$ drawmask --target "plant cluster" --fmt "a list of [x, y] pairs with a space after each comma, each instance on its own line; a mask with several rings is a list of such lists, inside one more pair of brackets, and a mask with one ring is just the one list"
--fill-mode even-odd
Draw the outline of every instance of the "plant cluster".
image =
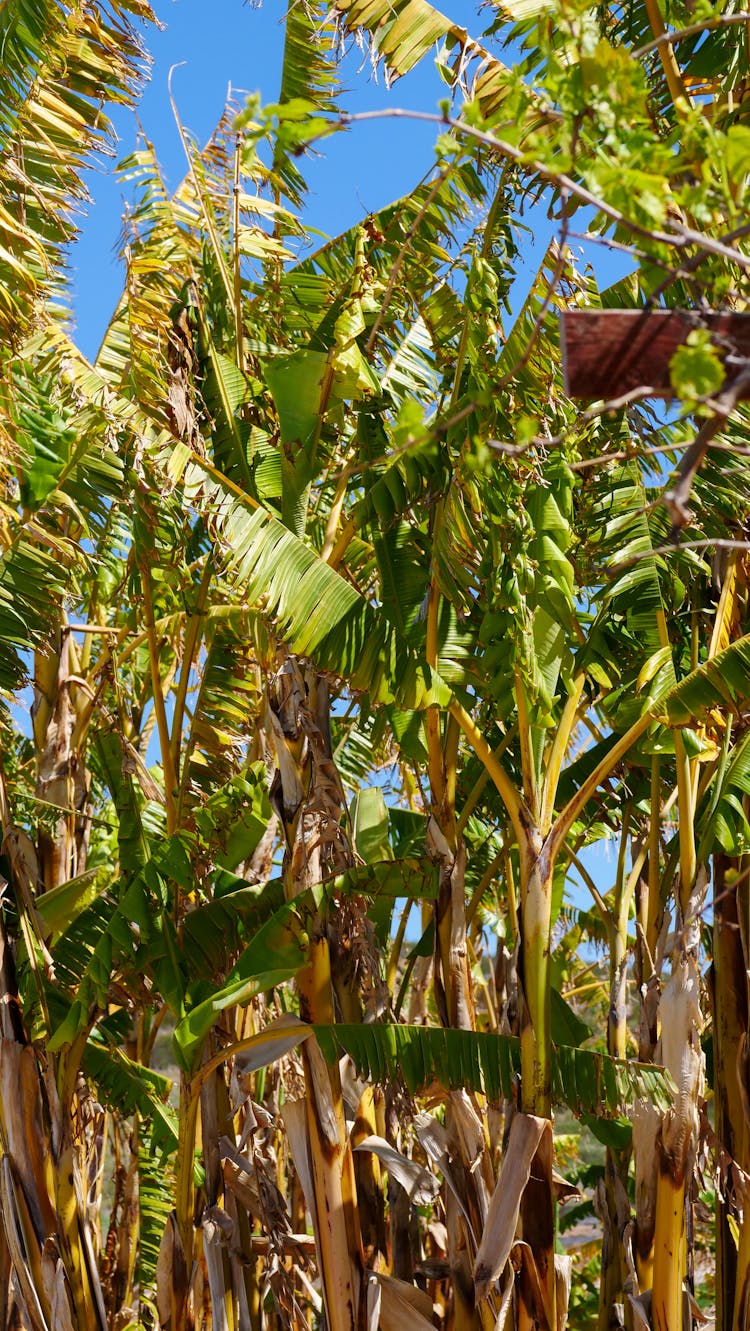
[[[70, 335], [64, 270], [89, 160], [109, 142], [105, 106], [134, 101], [146, 69], [147, 0], [6, 0], [0, 7], [0, 922], [0, 1328], [27, 1331], [184, 1331], [498, 1331], [597, 1327], [680, 1331], [712, 1305], [721, 1331], [750, 1325], [749, 1125], [750, 727], [748, 365], [731, 339], [713, 337], [704, 315], [713, 306], [741, 312], [749, 251], [748, 13], [692, 0], [593, 6], [589, 0], [491, 0], [478, 41], [424, 0], [297, 0], [288, 6], [279, 101], [231, 104], [205, 148], [181, 126], [187, 174], [171, 195], [146, 141], [119, 169], [136, 196], [122, 235], [124, 290], [93, 363]], [[340, 85], [341, 46], [366, 45], [392, 81], [436, 54], [448, 97], [434, 113], [436, 156], [410, 193], [323, 244], [305, 227], [306, 165], [329, 136], [359, 128]], [[558, 310], [687, 309], [692, 331], [670, 364], [674, 411], [635, 390], [592, 404], [570, 400], [564, 385]], [[547, 212], [556, 229], [521, 304], [511, 298], [525, 231]], [[604, 289], [570, 248], [577, 235], [631, 256], [629, 274]], [[382, 112], [384, 139], [396, 142], [401, 111]]]

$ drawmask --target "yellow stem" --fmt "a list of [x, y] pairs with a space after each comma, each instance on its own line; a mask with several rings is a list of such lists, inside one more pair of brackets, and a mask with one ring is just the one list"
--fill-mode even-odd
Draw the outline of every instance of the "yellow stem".
[[653, 755], [651, 770], [649, 843], [648, 894], [646, 909], [642, 913], [641, 921], [647, 946], [652, 957], [655, 951], [656, 937], [656, 923], [659, 911], [661, 891], [660, 858], [661, 847], [660, 842], [661, 815], [660, 802], [660, 760], [658, 755]]
[[244, 371], [241, 268], [240, 231], [240, 151], [242, 135], [238, 134], [236, 138], [234, 162], [233, 203], [233, 265], [234, 305], [236, 352], [236, 362], [240, 372]]
[[[470, 817], [477, 805], [489, 778], [489, 773], [485, 769], [477, 779], [458, 818], [456, 829], [458, 836], [464, 831]], [[517, 727], [515, 724], [504, 736], [493, 752], [496, 759], [500, 759], [517, 732]]]
[[345, 523], [327, 562], [333, 569], [337, 569], [343, 560], [345, 554], [348, 547], [356, 533], [356, 525], [350, 520]]
[[507, 892], [507, 902], [508, 916], [510, 923], [510, 938], [514, 947], [518, 941], [518, 902], [512, 860], [510, 855], [506, 850], [505, 859], [505, 877]]
[[652, 1322], [654, 1331], [679, 1331], [683, 1324], [683, 1284], [686, 1266], [686, 1248], [684, 1180], [676, 1181], [668, 1174], [660, 1173], [658, 1181], [654, 1246], [654, 1283], [652, 1293]]
[[[683, 80], [682, 73], [671, 44], [667, 42], [660, 42], [658, 50], [669, 91], [675, 109], [687, 109], [690, 105], [690, 100]], [[655, 39], [663, 37], [666, 31], [659, 6], [658, 0], [645, 0], [646, 13]]]
[[550, 836], [553, 861], [574, 823], [591, 797], [604, 779], [608, 776], [631, 747], [646, 731], [654, 721], [655, 715], [649, 711], [643, 714], [612, 746], [558, 816]]
[[203, 617], [213, 569], [212, 559], [208, 557], [204, 567], [195, 608], [188, 622], [185, 635], [182, 664], [175, 699], [171, 739], [171, 751], [173, 768], [181, 802], [183, 782], [180, 777], [180, 763], [179, 759], [182, 737], [182, 728], [190, 674], [202, 633]]
[[[301, 1050], [305, 1073], [307, 1126], [315, 1202], [315, 1228], [322, 1288], [330, 1331], [356, 1331], [359, 1299], [356, 1263], [360, 1245], [356, 1190], [352, 1157], [346, 1126], [337, 1064], [330, 1069], [330, 1100], [319, 1082], [320, 1073], [313, 1062], [314, 1051], [308, 1051], [306, 1042]], [[301, 1011], [305, 1017], [328, 1024], [334, 1021], [330, 953], [327, 940], [323, 938], [311, 945], [309, 961], [297, 977]], [[326, 1099], [335, 1124], [322, 1118], [322, 1106]]]
[[167, 831], [170, 835], [176, 831], [176, 809], [175, 800], [177, 789], [177, 779], [172, 757], [168, 724], [166, 712], [155, 627], [150, 574], [146, 561], [141, 562], [142, 588], [148, 643], [153, 699], [159, 737], [164, 781], [167, 824]]
[[524, 1011], [522, 1015], [520, 1036], [521, 1052], [521, 1100], [523, 1112], [547, 1118], [551, 1118], [551, 976], [550, 941], [553, 861], [549, 853], [549, 841], [543, 845], [535, 828], [535, 835], [528, 836], [519, 849], [521, 872], [522, 951]]
[[517, 670], [515, 676], [515, 696], [518, 720], [523, 790], [525, 799], [535, 824], [539, 824], [539, 800], [531, 739], [531, 729], [529, 720], [524, 687], [520, 674]]
[[460, 730], [455, 718], [449, 715], [446, 720], [444, 747], [444, 760], [445, 786], [444, 797], [447, 812], [453, 825], [453, 840], [455, 843], [455, 808], [458, 768], [458, 746], [460, 734]]
[[[677, 780], [678, 819], [680, 862], [680, 901], [683, 911], [687, 908], [689, 897], [695, 878], [697, 870], [694, 825], [693, 783], [689, 760], [685, 750], [681, 732], [674, 728], [673, 733], [675, 749]], [[663, 649], [669, 647], [670, 643], [666, 618], [663, 609], [658, 609], [657, 614], [657, 625], [660, 643]]]
[[697, 868], [694, 825], [693, 786], [689, 759], [685, 751], [681, 735], [674, 730], [675, 751], [677, 771], [679, 846], [680, 862], [680, 903], [684, 914], [687, 908], [690, 895], [695, 880]]
[[574, 678], [569, 696], [564, 707], [548, 757], [542, 795], [541, 827], [544, 833], [548, 831], [552, 819], [562, 765], [576, 722], [580, 700], [584, 683], [584, 676], [582, 673]]
[[563, 993], [563, 997], [567, 999], [594, 990], [603, 991], [606, 987], [607, 981], [603, 978], [588, 981], [587, 983], [579, 984], [572, 988], [566, 989]]
[[387, 986], [389, 994], [393, 992], [397, 976], [399, 962], [409, 916], [411, 912], [413, 901], [409, 899], [403, 909], [395, 937], [390, 951], [387, 969]]
[[[443, 756], [440, 729], [440, 710], [437, 706], [427, 707], [425, 715], [425, 728], [428, 752], [428, 767], [433, 806], [437, 808], [442, 807], [445, 791]], [[433, 573], [430, 583], [426, 622], [426, 661], [431, 670], [437, 670], [439, 650], [438, 635], [438, 618], [440, 598], [440, 593]], [[444, 504], [439, 500], [434, 513], [432, 532], [433, 544], [440, 530]]]
[[526, 838], [523, 802], [518, 792], [499, 762], [493, 751], [469, 714], [457, 699], [453, 698], [449, 706], [450, 713], [454, 718], [496, 787], [511, 820], [519, 846], [523, 844]]
[[336, 534], [347, 490], [347, 477], [340, 477], [337, 484], [326, 526], [321, 554], [321, 558], [326, 562], [330, 561], [336, 548]]
[[188, 1271], [192, 1269], [195, 1195], [194, 1190], [194, 1168], [195, 1146], [200, 1101], [191, 1082], [183, 1077], [181, 1086], [175, 1198], [177, 1222]]
[[732, 552], [728, 565], [727, 572], [722, 582], [720, 597], [717, 607], [708, 652], [708, 659], [712, 659], [721, 650], [730, 645], [733, 619], [736, 604], [737, 586], [737, 575], [738, 553]]

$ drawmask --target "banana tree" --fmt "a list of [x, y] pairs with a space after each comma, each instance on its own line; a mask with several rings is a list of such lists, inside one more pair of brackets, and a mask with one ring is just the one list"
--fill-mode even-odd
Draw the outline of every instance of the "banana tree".
[[[23, 1123], [3, 1091], [6, 1315], [40, 1327], [68, 1315], [80, 1327], [153, 1317], [165, 1326], [310, 1326], [322, 1306], [332, 1330], [430, 1324], [435, 1308], [444, 1326], [564, 1324], [570, 1264], [556, 1260], [551, 1108], [557, 1099], [594, 1118], [640, 1100], [663, 1109], [661, 1176], [656, 1206], [656, 1247], [645, 1237], [640, 1271], [654, 1270], [656, 1325], [680, 1319], [685, 1246], [679, 1236], [693, 1141], [696, 1076], [672, 1109], [658, 1070], [627, 1065], [621, 1017], [629, 900], [642, 851], [615, 891], [610, 1057], [553, 1040], [553, 928], [569, 857], [610, 829], [628, 841], [621, 808], [650, 781], [650, 809], [637, 809], [649, 850], [641, 965], [653, 960], [674, 861], [682, 921], [696, 914], [697, 867], [714, 844], [694, 841], [692, 811], [734, 810], [728, 722], [746, 698], [747, 644], [720, 629], [701, 637], [706, 567], [682, 554], [671, 573], [652, 551], [668, 534], [657, 500], [662, 476], [619, 464], [653, 422], [644, 410], [582, 420], [563, 393], [550, 301], [599, 302], [562, 247], [550, 247], [518, 318], [504, 331], [497, 311], [512, 287], [517, 216], [540, 179], [551, 181], [566, 230], [571, 189], [585, 179], [622, 238], [664, 223], [664, 143], [646, 99], [674, 67], [660, 28], [654, 60], [626, 81], [619, 28], [590, 54], [593, 29], [534, 23], [526, 14], [518, 31], [543, 69], [541, 96], [448, 20], [421, 0], [396, 22], [378, 5], [338, 7], [346, 31], [370, 30], [393, 74], [403, 73], [442, 38], [441, 66], [457, 93], [468, 81], [476, 101], [416, 190], [310, 254], [303, 247], [304, 147], [340, 128], [335, 31], [322, 12], [290, 9], [279, 102], [231, 107], [203, 152], [184, 130], [187, 177], [170, 198], [148, 144], [124, 166], [139, 192], [127, 225], [127, 285], [94, 366], [85, 362], [43, 297], [68, 225], [48, 236], [36, 212], [51, 180], [28, 176], [23, 214], [36, 239], [22, 253], [9, 223], [10, 345], [36, 323], [21, 369], [4, 363], [2, 425], [12, 439], [19, 501], [7, 503], [0, 631], [11, 647], [2, 683], [13, 688], [37, 648], [33, 750], [6, 726], [2, 820], [14, 897], [3, 955], [5, 1069], [49, 1068], [50, 1149], [24, 1166]], [[75, 99], [92, 68], [64, 82], [81, 49], [70, 33], [25, 102], [25, 69], [53, 50], [61, 10], [6, 11], [32, 54], [11, 72], [29, 140], [40, 88]], [[518, 1041], [499, 1027], [472, 919], [494, 889], [506, 942], [518, 948]], [[619, 177], [653, 185], [637, 218], [598, 154], [598, 134], [612, 136], [598, 67], [606, 65], [626, 129]], [[669, 189], [714, 234], [734, 219], [740, 167], [719, 187], [703, 173], [693, 198], [675, 166]], [[675, 955], [673, 996], [690, 1019], [664, 1057], [675, 1070], [699, 1031], [693, 944]], [[695, 488], [703, 510], [744, 522], [744, 486], [711, 457]], [[151, 1064], [161, 1025], [174, 1026], [181, 1109], [176, 1122]], [[105, 1243], [89, 1216], [101, 1202], [102, 1119], [86, 1087], [94, 1086], [115, 1154], [113, 1213]], [[53, 148], [52, 180], [68, 199], [79, 188], [71, 143], [36, 134], [28, 172]], [[424, 935], [403, 965], [406, 925], [392, 937], [393, 902], [419, 902]], [[679, 166], [697, 170], [720, 118], [685, 135]], [[138, 57], [128, 28], [109, 95], [127, 97]], [[677, 788], [679, 843], [661, 852], [668, 786]], [[414, 1006], [427, 1026], [398, 1020], [422, 962]], [[32, 1117], [45, 1115], [36, 1072], [24, 1080]], [[110, 51], [108, 22], [93, 12], [80, 19]], [[61, 1161], [87, 1180], [87, 1197], [72, 1196]], [[666, 242], [647, 233], [641, 240], [655, 262], [665, 262]], [[408, 1112], [398, 1090], [398, 1068], [422, 1112]], [[657, 441], [669, 462], [675, 433], [662, 427]], [[416, 1220], [416, 1202], [431, 1209], [430, 1232]], [[678, 618], [689, 587], [692, 633]], [[736, 260], [713, 249], [711, 274]], [[17, 167], [6, 168], [9, 198], [18, 195]], [[693, 373], [713, 356], [697, 343]]]

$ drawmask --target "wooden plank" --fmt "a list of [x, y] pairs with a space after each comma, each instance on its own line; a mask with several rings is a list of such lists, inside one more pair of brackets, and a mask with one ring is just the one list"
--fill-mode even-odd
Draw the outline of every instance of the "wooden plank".
[[[750, 313], [656, 310], [581, 310], [560, 312], [561, 343], [566, 390], [569, 397], [605, 401], [638, 389], [651, 388], [650, 396], [670, 399], [674, 396], [670, 382], [669, 361], [694, 328], [707, 328], [722, 356], [750, 357]], [[742, 396], [750, 397], [750, 390]]]

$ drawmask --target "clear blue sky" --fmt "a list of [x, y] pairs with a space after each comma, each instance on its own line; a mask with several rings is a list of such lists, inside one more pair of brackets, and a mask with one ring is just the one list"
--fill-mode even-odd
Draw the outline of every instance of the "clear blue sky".
[[[284, 2], [269, 0], [259, 8], [234, 0], [155, 0], [155, 10], [165, 29], [147, 32], [147, 43], [154, 60], [151, 79], [137, 111], [147, 137], [154, 143], [169, 184], [176, 187], [185, 171], [185, 160], [168, 99], [167, 81], [170, 68], [183, 62], [173, 75], [173, 89], [182, 120], [201, 143], [209, 137], [222, 112], [230, 85], [235, 92], [259, 92], [264, 103], [276, 102], [282, 61]], [[320, 156], [306, 168], [311, 187], [306, 216], [309, 225], [334, 235], [414, 186], [433, 161], [438, 127], [402, 121], [380, 121], [356, 126], [320, 144]], [[86, 354], [93, 357], [121, 290], [122, 274], [116, 255], [116, 243], [127, 191], [115, 175], [113, 161], [87, 177], [93, 200], [72, 255], [73, 298], [77, 340]], [[381, 73], [375, 79], [367, 56], [354, 45], [344, 63], [342, 107], [351, 111], [393, 106], [434, 112], [447, 89], [429, 59], [388, 90]], [[473, 35], [481, 32], [482, 22], [469, 0], [451, 0], [442, 7]], [[117, 155], [121, 159], [135, 148], [137, 124], [131, 112], [114, 117], [119, 140]], [[534, 214], [540, 235], [529, 240], [529, 270], [537, 268], [552, 228], [539, 208]]]

